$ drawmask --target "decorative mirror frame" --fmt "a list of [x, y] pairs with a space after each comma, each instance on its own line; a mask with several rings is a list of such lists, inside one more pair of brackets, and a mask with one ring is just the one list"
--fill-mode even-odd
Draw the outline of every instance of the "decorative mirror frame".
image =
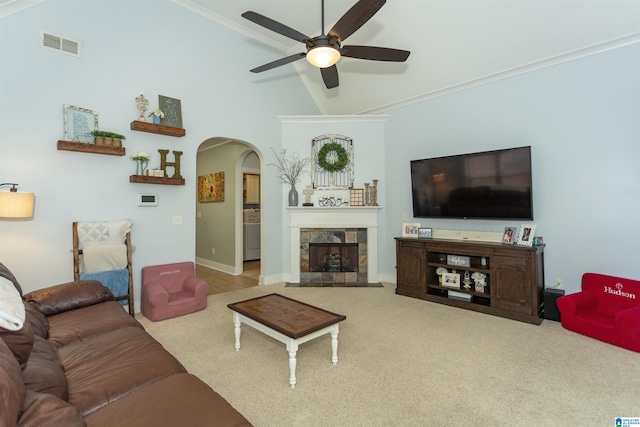
[[[312, 143], [312, 150], [311, 171], [312, 185], [314, 189], [349, 189], [353, 188], [354, 176], [354, 160], [353, 143], [352, 139], [346, 136], [337, 134], [328, 134], [313, 138]], [[329, 164], [334, 164], [340, 161], [341, 156], [343, 161], [346, 160], [346, 166], [338, 171], [327, 170], [320, 165], [325, 162]], [[327, 151], [322, 148], [328, 144], [338, 144], [341, 148], [339, 153], [334, 150]], [[324, 155], [324, 159], [319, 158]], [[345, 152], [347, 157], [344, 157]]]

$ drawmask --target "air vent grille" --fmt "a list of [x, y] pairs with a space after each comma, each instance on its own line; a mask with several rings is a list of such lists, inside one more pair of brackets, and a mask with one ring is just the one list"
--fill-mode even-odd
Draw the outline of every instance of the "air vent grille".
[[73, 40], [49, 33], [43, 32], [41, 38], [41, 46], [47, 48], [78, 57], [80, 57], [80, 42]]

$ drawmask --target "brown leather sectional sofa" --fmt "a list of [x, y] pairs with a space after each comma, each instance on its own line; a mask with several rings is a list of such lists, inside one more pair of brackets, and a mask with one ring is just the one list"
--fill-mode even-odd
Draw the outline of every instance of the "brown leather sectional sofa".
[[[23, 296], [26, 318], [23, 328], [15, 332], [0, 328], [0, 426], [239, 426], [251, 426], [249, 422], [224, 399], [198, 378], [188, 373], [181, 363], [152, 338], [137, 321], [126, 313], [107, 288], [95, 281], [79, 281], [42, 289]], [[0, 275], [11, 280], [22, 296], [21, 288], [11, 273], [0, 262]]]

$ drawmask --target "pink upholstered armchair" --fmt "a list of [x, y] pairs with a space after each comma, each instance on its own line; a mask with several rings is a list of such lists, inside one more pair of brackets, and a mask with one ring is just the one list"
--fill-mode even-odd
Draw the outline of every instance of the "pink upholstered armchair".
[[195, 277], [194, 262], [182, 262], [178, 263], [143, 267], [142, 272], [142, 295], [141, 310], [143, 315], [150, 320], [155, 321], [171, 318], [206, 309], [209, 285], [204, 281]]
[[640, 353], [640, 281], [591, 273], [585, 273], [582, 278], [582, 291], [561, 297], [556, 302], [561, 315], [561, 321], [564, 328], [615, 345]]

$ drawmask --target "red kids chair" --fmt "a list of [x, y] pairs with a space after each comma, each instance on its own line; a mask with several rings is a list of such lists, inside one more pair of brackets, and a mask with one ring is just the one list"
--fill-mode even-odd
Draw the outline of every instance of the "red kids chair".
[[150, 320], [155, 321], [176, 317], [205, 309], [207, 305], [207, 297], [209, 290], [209, 283], [195, 277], [194, 262], [177, 263], [153, 266], [142, 267], [142, 293], [141, 310], [143, 315]]
[[564, 328], [608, 343], [634, 351], [640, 352], [640, 281], [591, 273], [585, 273], [582, 278], [582, 291], [558, 298], [557, 305], [561, 315], [561, 322]]

